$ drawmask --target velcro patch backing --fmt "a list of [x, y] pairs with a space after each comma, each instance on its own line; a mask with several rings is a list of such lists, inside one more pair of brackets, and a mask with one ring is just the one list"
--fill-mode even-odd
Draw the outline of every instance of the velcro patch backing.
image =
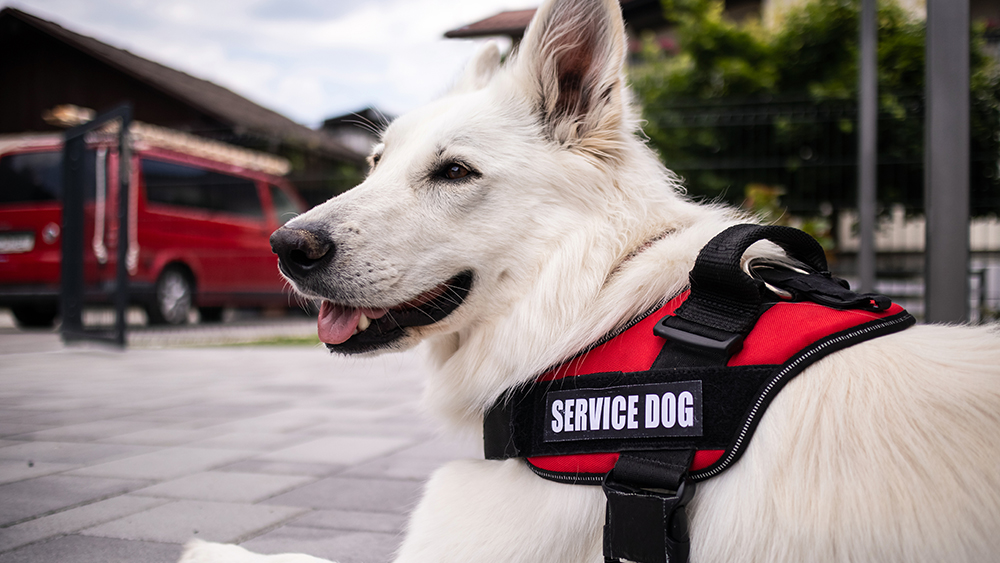
[[554, 442], [602, 439], [616, 439], [701, 436], [703, 432], [702, 383], [698, 380], [628, 385], [598, 389], [573, 389], [548, 391], [545, 398], [545, 411], [548, 417], [543, 427], [543, 442]]

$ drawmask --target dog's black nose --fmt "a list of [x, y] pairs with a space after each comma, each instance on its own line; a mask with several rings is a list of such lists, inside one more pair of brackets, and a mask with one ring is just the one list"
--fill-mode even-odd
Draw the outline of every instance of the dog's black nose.
[[282, 227], [274, 232], [270, 238], [271, 247], [273, 252], [278, 255], [281, 268], [284, 273], [290, 277], [297, 279], [303, 278], [329, 262], [335, 253], [335, 245], [321, 229], [295, 228]]

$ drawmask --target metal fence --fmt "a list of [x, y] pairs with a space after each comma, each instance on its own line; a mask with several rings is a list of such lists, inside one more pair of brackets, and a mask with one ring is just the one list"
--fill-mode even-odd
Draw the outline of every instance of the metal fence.
[[[785, 97], [768, 99], [674, 101], [667, 105], [644, 108], [650, 136], [666, 165], [681, 176], [692, 195], [740, 204], [748, 186], [761, 185], [777, 188], [786, 217], [827, 216], [835, 246], [830, 255], [835, 272], [849, 278], [856, 276], [856, 223], [858, 134], [857, 130], [858, 108], [854, 99], [818, 100]], [[880, 217], [878, 229], [878, 289], [906, 301], [920, 315], [923, 295], [924, 96], [882, 93], [879, 116], [877, 182]], [[1000, 211], [1000, 114], [973, 104], [970, 174], [972, 261], [970, 271], [972, 319], [995, 318], [1000, 312], [1000, 231], [996, 218]]]
[[[683, 177], [691, 193], [711, 198], [720, 197], [738, 204], [747, 185], [762, 184], [783, 188], [782, 204], [795, 215], [817, 214], [823, 203], [837, 209], [854, 207], [857, 199], [857, 103], [850, 99], [818, 100], [785, 97], [750, 100], [674, 101], [667, 105], [646, 108], [645, 116], [654, 132], [654, 141], [668, 167]], [[923, 124], [924, 102], [923, 95], [883, 93], [879, 115], [877, 184], [879, 201], [886, 208], [897, 203], [912, 211], [923, 209]], [[997, 114], [980, 107], [974, 115], [971, 173], [972, 214], [981, 215], [1000, 210], [1000, 184], [998, 170]]]

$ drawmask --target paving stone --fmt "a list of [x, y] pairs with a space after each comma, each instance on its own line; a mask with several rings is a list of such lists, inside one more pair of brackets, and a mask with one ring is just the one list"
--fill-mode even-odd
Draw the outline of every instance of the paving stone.
[[203, 398], [196, 402], [192, 402], [157, 411], [154, 415], [158, 415], [163, 420], [180, 420], [194, 418], [244, 419], [259, 416], [270, 411], [277, 411], [286, 406], [279, 403], [271, 402], [267, 407], [259, 404], [251, 404], [229, 403], [216, 400], [208, 401]]
[[20, 440], [22, 436], [47, 429], [52, 425], [36, 424], [38, 423], [29, 424], [14, 422], [5, 422], [0, 422], [0, 437], [16, 437]]
[[314, 438], [310, 435], [302, 435], [283, 433], [261, 432], [229, 432], [192, 442], [188, 446], [194, 447], [269, 451], [284, 447], [290, 447]]
[[413, 508], [421, 495], [423, 484], [416, 481], [330, 477], [269, 499], [264, 503], [288, 506], [301, 506], [324, 509], [337, 509], [405, 513]]
[[0, 563], [175, 563], [180, 556], [181, 546], [163, 543], [141, 542], [73, 535], [58, 538], [51, 541], [34, 544], [17, 550], [0, 555]]
[[[141, 420], [153, 422], [171, 422], [178, 419], [178, 415], [170, 409], [180, 408], [190, 404], [205, 401], [205, 393], [184, 389], [183, 384], [171, 389], [168, 393], [134, 399], [128, 404], [137, 409], [136, 413], [121, 417], [133, 420]], [[210, 414], [203, 418], [211, 418], [216, 417]], [[195, 418], [189, 414], [184, 418]]]
[[218, 431], [202, 429], [180, 428], [171, 427], [167, 428], [160, 427], [143, 430], [102, 439], [101, 441], [107, 443], [158, 446], [176, 446], [183, 445], [215, 435]]
[[[80, 388], [76, 383], [66, 381], [65, 387], [49, 394], [40, 396], [27, 396], [20, 402], [24, 408], [42, 411], [56, 417], [69, 417], [69, 424], [76, 423], [72, 416], [79, 411], [94, 412], [94, 407], [101, 407], [101, 402], [90, 397], [87, 389]], [[113, 405], [107, 405], [110, 411], [116, 411]]]
[[[40, 415], [47, 414], [46, 411], [33, 410], [16, 408], [8, 408], [0, 407], [0, 421], [18, 421], [21, 419], [29, 418], [35, 415]], [[6, 404], [6, 401], [0, 401], [0, 404]]]
[[149, 487], [135, 491], [137, 495], [186, 499], [252, 503], [263, 500], [294, 488], [315, 481], [314, 477], [279, 475], [273, 475], [233, 472], [204, 472], [185, 476]]
[[90, 501], [119, 494], [142, 487], [148, 483], [143, 481], [90, 477], [72, 476], [62, 474], [41, 477], [0, 486], [0, 526]]
[[[367, 407], [358, 404], [364, 402], [357, 399], [338, 405], [334, 408], [327, 407], [316, 409], [311, 409], [310, 415], [314, 418], [325, 422], [348, 421], [358, 421], [371, 424], [387, 420], [400, 411], [398, 408], [386, 409], [386, 401], [382, 400], [372, 401], [374, 393], [372, 389], [367, 389], [365, 396], [372, 405]], [[298, 417], [306, 413], [299, 411]]]
[[123, 495], [36, 519], [5, 528], [0, 533], [0, 552], [2, 552], [47, 538], [70, 533], [158, 506], [170, 501], [163, 499]]
[[[155, 421], [164, 424], [169, 424], [178, 429], [190, 429], [194, 430], [211, 429], [217, 433], [226, 432], [224, 425], [231, 422], [231, 419], [220, 418], [216, 417], [191, 417], [178, 420], [176, 417], [164, 417], [163, 419]], [[148, 422], [148, 419], [133, 418], [136, 420], [143, 420]]]
[[411, 455], [415, 457], [423, 457], [433, 459], [483, 459], [483, 445], [481, 439], [463, 439], [438, 435], [413, 445], [401, 451], [400, 455]]
[[62, 472], [79, 467], [78, 465], [58, 463], [40, 462], [33, 462], [17, 460], [6, 460], [0, 459], [0, 484], [10, 483]]
[[418, 421], [403, 422], [380, 420], [372, 422], [357, 420], [344, 420], [330, 422], [314, 426], [302, 431], [302, 433], [316, 436], [337, 435], [342, 435], [364, 437], [395, 437], [404, 438], [412, 442], [424, 440], [432, 430], [427, 426]]
[[423, 457], [418, 457], [408, 454], [406, 455], [392, 455], [353, 466], [338, 475], [346, 477], [365, 478], [373, 477], [380, 478], [426, 481], [434, 471], [441, 467], [446, 461], [438, 459]]
[[85, 535], [173, 543], [183, 543], [192, 538], [228, 543], [236, 542], [243, 538], [251, 537], [303, 512], [302, 508], [296, 507], [269, 505], [249, 505], [245, 504], [182, 500], [163, 505], [81, 531]]
[[149, 427], [153, 424], [122, 420], [103, 420], [49, 428], [19, 435], [17, 439], [32, 440], [61, 441], [84, 441], [95, 440], [134, 432], [143, 427]]
[[292, 521], [290, 525], [301, 527], [321, 528], [346, 531], [358, 531], [397, 534], [402, 533], [408, 520], [406, 515], [382, 512], [373, 512], [338, 510], [313, 510]]
[[227, 431], [284, 433], [300, 431], [326, 422], [328, 413], [303, 409], [289, 409], [281, 411], [237, 420], [223, 425]]
[[317, 557], [326, 558], [339, 563], [380, 563], [389, 562], [401, 543], [401, 539], [399, 535], [367, 532], [338, 532], [329, 530], [291, 526], [285, 526], [248, 541], [240, 545], [250, 550], [266, 554], [291, 553], [304, 553]]
[[11, 446], [0, 448], [0, 459], [4, 460], [33, 461], [40, 461], [69, 464], [92, 464], [149, 452], [155, 449], [150, 447], [93, 443], [65, 442], [13, 442]]
[[394, 479], [427, 480], [433, 472], [449, 461], [455, 459], [481, 459], [483, 456], [481, 443], [477, 441], [431, 437], [395, 453], [353, 466], [340, 475], [344, 476], [390, 478]]
[[300, 475], [320, 477], [326, 477], [342, 471], [348, 466], [311, 463], [277, 462], [249, 459], [216, 468], [215, 471], [228, 471], [285, 475]]
[[139, 479], [165, 480], [231, 463], [238, 460], [250, 457], [258, 452], [235, 450], [213, 450], [197, 448], [175, 447], [92, 466], [74, 471], [74, 475], [101, 476]]
[[330, 436], [312, 440], [308, 442], [261, 455], [256, 458], [267, 461], [275, 461], [308, 463], [339, 464], [354, 464], [387, 454], [410, 444], [410, 440], [399, 438], [360, 436]]
[[129, 409], [118, 409], [112, 408], [107, 405], [102, 406], [68, 410], [54, 409], [43, 411], [30, 411], [24, 416], [9, 420], [10, 422], [31, 423], [37, 423], [52, 426], [64, 426], [113, 419], [133, 414], [137, 411]]

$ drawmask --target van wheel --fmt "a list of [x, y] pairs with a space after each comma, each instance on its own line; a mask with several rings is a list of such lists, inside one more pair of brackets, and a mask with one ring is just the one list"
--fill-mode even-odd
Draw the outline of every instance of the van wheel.
[[45, 328], [52, 327], [58, 312], [58, 306], [54, 304], [25, 304], [11, 306], [12, 313], [20, 326], [34, 328]]
[[175, 267], [164, 269], [158, 278], [155, 289], [155, 301], [146, 308], [151, 324], [163, 324], [178, 325], [187, 323], [189, 314], [192, 309], [194, 287], [190, 278], [182, 269]]
[[221, 322], [223, 315], [224, 307], [199, 307], [200, 320], [204, 323], [216, 323]]

